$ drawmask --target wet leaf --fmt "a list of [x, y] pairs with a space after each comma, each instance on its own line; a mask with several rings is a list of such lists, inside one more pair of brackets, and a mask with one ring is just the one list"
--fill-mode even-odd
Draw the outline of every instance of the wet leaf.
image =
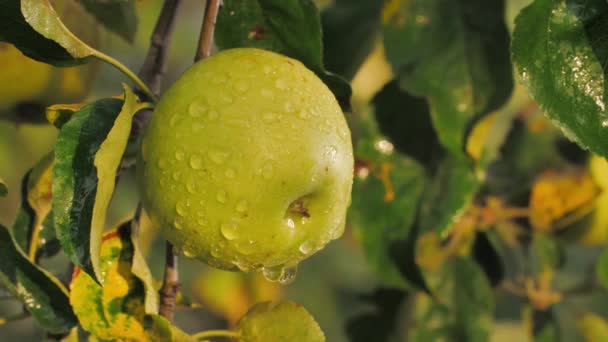
[[420, 199], [427, 180], [424, 169], [415, 161], [398, 153], [383, 153], [377, 150], [380, 145], [390, 143], [379, 137], [371, 140], [363, 140], [359, 142], [356, 153], [357, 159], [356, 173], [353, 188], [351, 211], [349, 212], [350, 222], [367, 255], [368, 259], [385, 284], [391, 286], [406, 287], [411, 285], [399, 272], [398, 264], [404, 260], [394, 260], [390, 253], [391, 245], [396, 242], [404, 241], [408, 238], [416, 218]]
[[29, 312], [45, 330], [54, 333], [65, 333], [78, 323], [69, 302], [67, 292], [60, 282], [49, 273], [41, 269], [32, 263], [15, 244], [7, 229], [0, 225], [0, 281], [4, 287], [24, 304], [24, 308]]
[[325, 342], [325, 337], [319, 325], [303, 306], [290, 301], [287, 301], [278, 303], [266, 302], [254, 305], [240, 321], [235, 329], [246, 341], [251, 342], [284, 341], [303, 342]]
[[313, 1], [305, 0], [225, 0], [218, 15], [215, 33], [216, 43], [220, 49], [225, 49], [243, 47], [253, 47], [277, 52], [299, 60], [310, 69], [314, 71], [329, 87], [343, 107], [350, 101], [351, 91], [349, 84], [342, 78], [326, 70], [323, 61], [323, 51], [320, 15]]
[[509, 37], [504, 20], [504, 0], [428, 0], [424, 1], [392, 1], [386, 4], [383, 15], [383, 31], [385, 51], [402, 88], [413, 95], [426, 97], [429, 101], [433, 123], [442, 144], [455, 156], [462, 155], [465, 150], [466, 139], [474, 123], [480, 118], [501, 106], [510, 96], [512, 88], [512, 74], [509, 56]]
[[81, 59], [92, 56], [95, 50], [90, 47], [74, 35], [63, 23], [48, 0], [21, 0], [21, 11], [25, 19], [29, 25], [46, 38], [56, 42], [68, 52], [72, 57]]
[[[18, 246], [36, 260], [36, 257], [45, 256], [51, 256], [57, 253], [59, 250], [58, 242], [56, 238], [52, 216], [50, 213], [51, 208], [52, 192], [51, 186], [52, 178], [52, 171], [54, 163], [53, 153], [49, 153], [40, 160], [23, 178], [21, 188], [21, 205], [11, 228], [11, 232]], [[37, 239], [36, 246], [37, 251], [31, 250], [31, 242]]]
[[480, 187], [481, 183], [466, 160], [462, 160], [448, 156], [443, 159], [431, 184], [426, 190], [422, 200], [421, 209], [421, 233], [429, 231], [434, 231], [438, 232], [441, 238], [445, 238], [450, 231], [450, 228], [471, 204], [474, 197]]
[[338, 0], [322, 11], [321, 16], [323, 30], [323, 49], [324, 61], [326, 68], [342, 76], [348, 80], [352, 79], [374, 47], [380, 29], [381, 19], [382, 0]]
[[532, 96], [540, 105], [550, 119], [561, 128], [566, 136], [584, 148], [604, 156], [608, 156], [608, 138], [605, 133], [608, 116], [605, 106], [606, 87], [605, 83], [608, 53], [608, 41], [604, 38], [608, 29], [608, 2], [601, 0], [537, 0], [522, 10], [516, 19], [512, 48], [514, 62], [517, 67], [520, 78]]
[[[52, 39], [48, 39], [44, 36], [36, 31], [27, 21], [21, 9], [21, 0], [0, 0], [0, 32], [0, 41], [8, 42], [13, 44], [26, 55], [33, 59], [59, 66], [66, 66], [82, 64], [85, 60], [73, 55], [66, 49]], [[40, 6], [47, 6], [46, 10], [48, 13], [48, 5], [44, 4], [46, 0], [33, 5], [35, 7], [27, 7], [30, 9]]]
[[127, 41], [133, 43], [134, 40], [138, 22], [136, 14], [136, 4], [134, 0], [112, 0], [108, 1], [88, 0], [80, 0], [80, 2], [84, 7], [88, 11], [102, 24], [111, 31], [115, 33]]
[[65, 252], [75, 264], [91, 275], [95, 274], [100, 282], [99, 265], [99, 249], [105, 222], [106, 211], [112, 194], [114, 190], [116, 174], [128, 140], [131, 129], [131, 119], [137, 111], [148, 106], [148, 103], [139, 103], [130, 89], [125, 86], [125, 102], [114, 99], [103, 99], [86, 106], [74, 114], [70, 120], [61, 127], [55, 154], [56, 162], [53, 179], [53, 188], [57, 189], [53, 203], [53, 210], [57, 233]]

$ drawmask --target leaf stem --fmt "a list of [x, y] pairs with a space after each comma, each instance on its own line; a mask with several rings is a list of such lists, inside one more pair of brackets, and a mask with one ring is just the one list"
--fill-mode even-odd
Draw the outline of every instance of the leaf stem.
[[228, 330], [207, 330], [209, 331], [205, 331], [197, 333], [191, 336], [195, 339], [200, 340], [207, 339], [211, 337], [230, 337], [245, 341], [244, 337], [243, 337], [239, 334], [236, 332]]
[[112, 57], [103, 53], [103, 52], [98, 51], [96, 49], [92, 55], [103, 61], [114, 66], [133, 81], [150, 99], [151, 101], [155, 102], [159, 101], [157, 97], [143, 81], [134, 73], [128, 68], [120, 62]]
[[206, 5], [204, 17], [199, 38], [199, 42], [197, 52], [195, 58], [195, 62], [210, 56], [213, 43], [215, 25], [220, 6], [222, 5], [222, 0], [207, 0]]

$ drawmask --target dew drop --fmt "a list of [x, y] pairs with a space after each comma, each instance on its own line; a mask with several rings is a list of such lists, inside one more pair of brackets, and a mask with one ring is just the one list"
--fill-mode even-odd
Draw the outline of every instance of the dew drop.
[[216, 247], [212, 249], [210, 253], [212, 257], [217, 258], [220, 256], [220, 249]]
[[183, 253], [184, 256], [191, 259], [196, 257], [196, 253], [193, 251], [187, 248], [184, 248]]
[[264, 267], [262, 271], [263, 276], [268, 280], [274, 282], [278, 282], [283, 285], [286, 285], [294, 281], [297, 274], [297, 265], [292, 265], [294, 266], [290, 266], [284, 267], [285, 266], [268, 267]]
[[233, 99], [229, 94], [225, 93], [223, 93], [223, 94], [219, 96], [219, 101], [220, 99], [221, 104], [227, 105], [232, 104], [234, 100]]
[[287, 220], [287, 224], [290, 228], [294, 229], [295, 227], [295, 223], [293, 219], [292, 218], [288, 218]]
[[198, 101], [194, 101], [196, 102], [191, 103], [189, 107], [188, 108], [188, 112], [191, 117], [199, 117], [203, 115], [203, 114], [207, 112], [208, 108], [206, 105]]
[[266, 65], [265, 67], [264, 65], [263, 71], [265, 74], [269, 74], [273, 72], [273, 71], [272, 67]]
[[262, 174], [263, 178], [268, 179], [272, 178], [273, 168], [271, 164], [266, 164], [262, 169]]
[[175, 127], [177, 123], [178, 116], [176, 115], [174, 115], [170, 118], [169, 123], [171, 127]]
[[237, 212], [241, 213], [245, 213], [247, 211], [248, 207], [248, 202], [245, 200], [240, 200], [237, 204], [236, 208]]
[[265, 267], [262, 269], [262, 273], [265, 279], [272, 282], [278, 282], [281, 277], [281, 274], [283, 270], [282, 266], [277, 266], [279, 267]]
[[311, 240], [307, 240], [309, 241], [306, 241], [300, 245], [299, 249], [302, 254], [306, 255], [310, 254], [313, 250], [314, 249], [314, 245], [312, 241]]
[[183, 216], [186, 214], [187, 208], [188, 207], [187, 203], [181, 201], [176, 204], [176, 212], [179, 216]]
[[198, 122], [196, 123], [194, 123], [192, 127], [194, 133], [198, 132], [204, 128], [204, 125]]
[[233, 169], [229, 168], [225, 171], [225, 176], [230, 179], [234, 179], [236, 175], [236, 173]]
[[220, 228], [221, 233], [225, 239], [229, 240], [233, 240], [237, 238], [238, 236], [238, 226], [236, 222], [232, 221], [228, 223], [223, 223]]
[[177, 172], [173, 172], [172, 174], [172, 178], [174, 181], [178, 181], [180, 178], [180, 173], [176, 171]]
[[222, 190], [219, 190], [216, 196], [217, 201], [221, 203], [226, 203], [227, 199], [227, 196], [226, 191]]
[[194, 169], [196, 170], [201, 169], [203, 164], [202, 159], [199, 155], [192, 155], [190, 159], [190, 166]]
[[295, 280], [297, 273], [297, 265], [295, 265], [284, 268], [281, 276], [279, 280], [279, 282], [283, 285], [287, 285], [291, 283]]
[[203, 217], [199, 217], [197, 220], [197, 224], [200, 226], [205, 227], [208, 225], [208, 221]]
[[229, 155], [229, 153], [222, 151], [210, 151], [209, 153], [209, 157], [211, 160], [212, 161], [217, 164], [222, 164], [225, 162]]
[[249, 240], [244, 242], [240, 243], [236, 246], [238, 251], [244, 255], [250, 255], [254, 253], [256, 251], [257, 247], [254, 240]]
[[158, 160], [158, 167], [162, 170], [166, 169], [168, 166], [168, 161], [164, 159], [162, 159], [162, 158]]
[[180, 220], [176, 219], [177, 220], [174, 220], [173, 224], [174, 228], [178, 230], [182, 230], [183, 228], [183, 226]]
[[183, 160], [185, 155], [184, 151], [180, 150], [178, 150], [175, 152], [175, 156], [176, 160], [181, 161]]
[[195, 193], [196, 191], [196, 183], [194, 179], [191, 179], [187, 182], [186, 187], [187, 191], [190, 193]]
[[307, 112], [305, 110], [301, 110], [299, 113], [299, 117], [302, 119], [306, 119], [308, 116]]

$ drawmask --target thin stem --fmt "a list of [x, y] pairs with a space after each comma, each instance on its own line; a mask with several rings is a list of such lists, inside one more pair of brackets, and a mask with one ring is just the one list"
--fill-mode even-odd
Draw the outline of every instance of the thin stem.
[[157, 102], [158, 98], [142, 80], [134, 73], [132, 71], [117, 60], [110, 56], [103, 53], [99, 51], [95, 51], [93, 55], [99, 59], [112, 65], [118, 69], [124, 74], [132, 80], [153, 102]]
[[197, 340], [207, 339], [211, 337], [230, 337], [239, 339], [243, 341], [245, 340], [241, 335], [235, 332], [227, 330], [207, 330], [209, 331], [205, 331], [194, 334], [192, 337]]
[[195, 62], [210, 56], [213, 43], [213, 39], [215, 26], [217, 17], [221, 4], [221, 0], [207, 0], [206, 5], [204, 18], [202, 24], [197, 52], [195, 58]]
[[167, 241], [166, 244], [166, 251], [165, 266], [163, 280], [163, 284], [160, 290], [160, 301], [159, 314], [167, 319], [168, 321], [173, 322], [174, 313], [176, 305], [176, 297], [180, 287], [178, 269], [178, 257], [174, 251], [173, 245]]
[[172, 34], [177, 13], [181, 0], [165, 0], [150, 40], [150, 46], [139, 75], [142, 79], [150, 88], [155, 95], [160, 95], [162, 80], [165, 74], [167, 66], [167, 57], [172, 38]]

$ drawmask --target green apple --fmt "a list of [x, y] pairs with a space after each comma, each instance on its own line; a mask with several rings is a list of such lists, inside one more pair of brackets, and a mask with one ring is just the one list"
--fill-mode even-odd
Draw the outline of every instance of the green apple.
[[219, 268], [231, 270], [249, 270], [264, 269], [268, 278], [289, 278], [291, 273], [288, 269], [342, 235], [351, 193], [354, 163], [350, 133], [342, 112], [333, 94], [317, 76], [298, 61], [276, 53], [252, 48], [242, 48], [223, 51], [194, 65], [182, 75], [161, 98], [144, 135], [138, 165], [138, 176], [145, 208], [153, 221], [161, 225], [165, 237], [189, 257], [197, 258]]

